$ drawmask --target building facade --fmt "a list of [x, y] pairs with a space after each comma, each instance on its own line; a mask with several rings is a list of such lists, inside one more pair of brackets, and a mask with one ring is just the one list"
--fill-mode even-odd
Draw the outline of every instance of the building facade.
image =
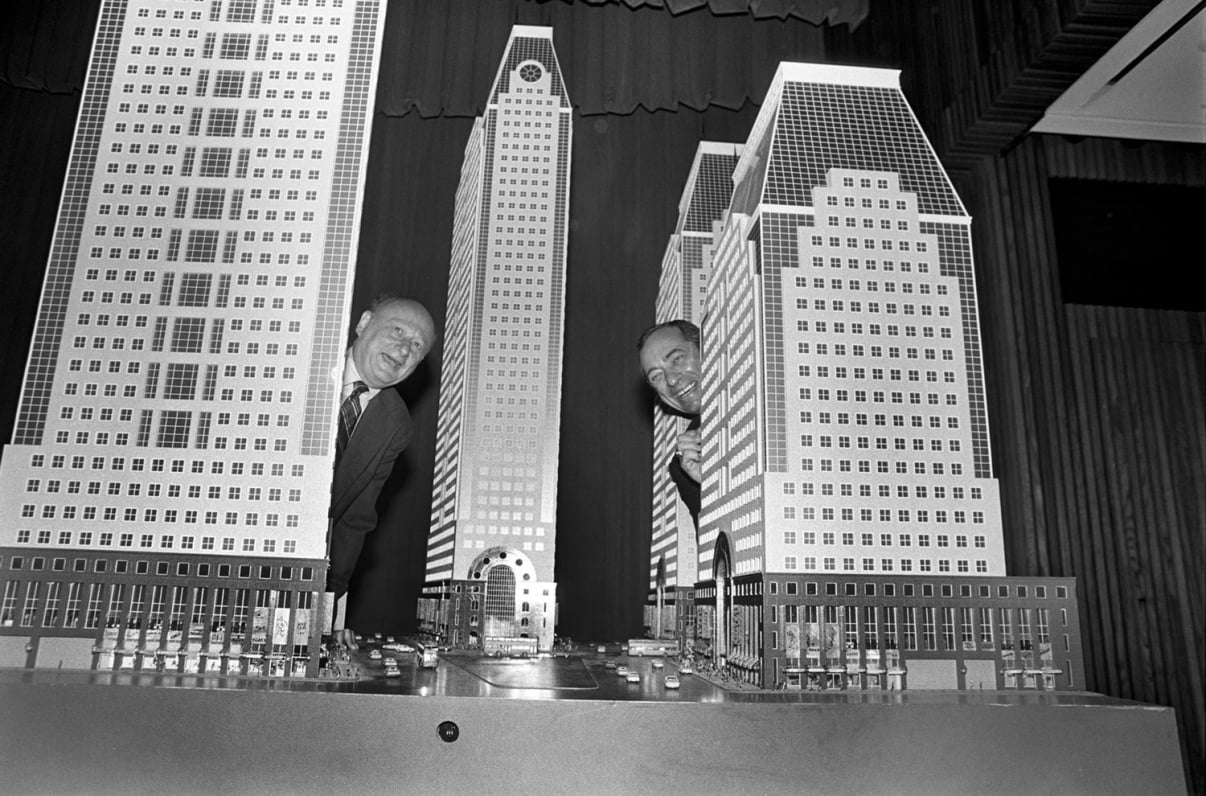
[[[649, 597], [645, 610], [645, 624], [653, 638], [674, 638], [683, 643], [695, 634], [693, 590], [697, 577], [697, 535], [693, 519], [679, 495], [666, 467], [676, 451], [676, 437], [686, 429], [689, 421], [654, 402], [653, 507]], [[674, 234], [670, 238], [662, 262], [656, 308], [657, 323], [679, 319], [701, 324], [708, 281], [710, 276], [714, 226], [720, 222], [732, 196], [732, 175], [742, 148], [732, 143], [700, 142], [679, 205], [679, 215]]]
[[552, 649], [556, 617], [555, 543], [569, 183], [572, 140], [572, 112], [548, 27], [513, 27], [483, 116], [474, 122], [457, 192], [440, 399], [435, 478], [425, 586], [418, 608], [421, 630], [456, 647], [515, 651]]
[[[971, 221], [905, 100], [895, 71], [803, 64], [781, 64], [733, 175], [733, 198], [714, 245], [704, 316], [703, 505], [700, 520], [698, 626], [707, 646], [745, 679], [765, 686], [789, 682], [788, 672], [842, 667], [849, 672], [898, 671], [898, 680], [873, 678], [877, 687], [958, 687], [963, 681], [924, 673], [968, 670], [1002, 688], [1025, 651], [1031, 653], [1023, 671], [1046, 671], [1045, 686], [1066, 688], [1080, 680], [1078, 637], [1060, 654], [1047, 638], [1043, 655], [1022, 649], [1014, 619], [978, 613], [1001, 609], [1035, 627], [1034, 605], [1015, 602], [1020, 594], [1062, 593], [1060, 608], [1075, 614], [1074, 583], [1025, 580], [1007, 588], [998, 485], [992, 470], [970, 234]], [[967, 657], [995, 638], [991, 679]], [[905, 634], [898, 628], [917, 613], [931, 633]], [[999, 584], [1015, 603], [975, 602]], [[928, 590], [937, 603], [910, 602]]]
[[379, 0], [226, 0], [109, 0], [102, 5], [13, 436], [0, 462], [0, 655], [5, 665], [260, 674], [318, 674], [319, 609], [323, 589], [338, 376], [342, 367], [384, 6]]

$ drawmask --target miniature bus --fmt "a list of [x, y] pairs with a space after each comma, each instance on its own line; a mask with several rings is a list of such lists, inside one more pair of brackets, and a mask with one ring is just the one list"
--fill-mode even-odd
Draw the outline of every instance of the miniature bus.
[[679, 642], [675, 639], [654, 639], [642, 638], [640, 639], [629, 639], [628, 644], [628, 654], [632, 656], [655, 656], [678, 655], [680, 651]]

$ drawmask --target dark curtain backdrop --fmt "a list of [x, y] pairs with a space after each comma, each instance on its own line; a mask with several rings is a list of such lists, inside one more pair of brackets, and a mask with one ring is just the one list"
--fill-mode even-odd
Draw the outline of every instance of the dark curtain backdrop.
[[[743, 141], [780, 60], [824, 60], [821, 21], [857, 24], [866, 12], [866, 0], [824, 2], [687, 0], [568, 3], [515, 0], [406, 1], [389, 3], [363, 213], [353, 306], [363, 307], [381, 290], [412, 296], [425, 303], [442, 329], [445, 311], [454, 194], [472, 119], [481, 111], [512, 24], [551, 25], [575, 114], [571, 192], [557, 554], [561, 632], [579, 638], [620, 638], [639, 633], [648, 577], [652, 399], [640, 381], [634, 346], [636, 335], [652, 321], [660, 263], [696, 145], [701, 140]], [[13, 422], [99, 3], [63, 1], [20, 4], [0, 35], [0, 253], [0, 281], [9, 310], [0, 321], [0, 429]], [[431, 493], [441, 351], [438, 346], [401, 390], [416, 421], [416, 434], [382, 496], [380, 526], [367, 548], [352, 586], [351, 627], [397, 633], [413, 627], [414, 601], [422, 582]]]

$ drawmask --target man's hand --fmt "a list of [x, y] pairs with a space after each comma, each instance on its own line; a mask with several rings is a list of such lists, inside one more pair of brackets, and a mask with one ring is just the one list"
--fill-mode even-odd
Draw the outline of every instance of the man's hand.
[[677, 439], [677, 453], [680, 457], [681, 466], [684, 472], [697, 483], [702, 481], [701, 444], [700, 433], [698, 429], [691, 429], [680, 434]]
[[324, 592], [323, 605], [322, 632], [324, 636], [329, 634], [333, 643], [346, 650], [357, 650], [356, 635], [352, 629], [344, 627], [344, 620], [346, 616], [346, 605], [347, 597], [346, 592], [337, 598], [334, 592]]

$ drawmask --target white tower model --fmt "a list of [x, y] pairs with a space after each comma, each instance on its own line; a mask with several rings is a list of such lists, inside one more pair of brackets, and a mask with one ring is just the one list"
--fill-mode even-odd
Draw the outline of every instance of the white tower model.
[[896, 71], [783, 63], [776, 76], [736, 170], [733, 204], [717, 247], [705, 321], [704, 427], [727, 430], [705, 437], [700, 579], [711, 578], [718, 534], [727, 535], [733, 575], [749, 571], [939, 572], [1005, 575], [997, 482], [992, 476], [970, 236], [970, 220], [899, 90]]
[[375, 0], [331, 0], [307, 4], [285, 0], [111, 0], [101, 9], [13, 438], [0, 465], [0, 654], [5, 664], [281, 674], [318, 670], [308, 651], [317, 634], [315, 594], [323, 590], [337, 386], [332, 373], [343, 359], [384, 4]]
[[[782, 63], [733, 174], [733, 199], [715, 243], [703, 322], [703, 478], [697, 601], [700, 636], [750, 682], [841, 683], [853, 681], [898, 687], [906, 670], [913, 687], [967, 687], [973, 675], [995, 688], [1026, 668], [1028, 683], [1073, 670], [1077, 653], [1051, 649], [1047, 605], [1036, 594], [1071, 599], [1071, 581], [1028, 583], [1006, 578], [999, 492], [991, 461], [969, 218], [904, 98], [895, 71]], [[1001, 608], [995, 645], [991, 596], [1033, 601]]]
[[[742, 147], [732, 143], [700, 142], [680, 201], [678, 222], [664, 254], [656, 308], [657, 323], [680, 319], [699, 325], [702, 320], [708, 281], [711, 275], [713, 235], [732, 198], [732, 178]], [[645, 624], [655, 638], [677, 638], [682, 642], [694, 635], [693, 589], [697, 578], [697, 541], [694, 521], [678, 493], [666, 467], [675, 453], [677, 436], [687, 428], [688, 420], [654, 403], [653, 518], [650, 565], [650, 599], [645, 609]]]
[[573, 115], [548, 28], [514, 26], [483, 116], [476, 120], [468, 145], [457, 194], [439, 413], [436, 465], [425, 594], [418, 607], [423, 628], [459, 646], [497, 649], [552, 648], [556, 603], [554, 575], [566, 246]]

